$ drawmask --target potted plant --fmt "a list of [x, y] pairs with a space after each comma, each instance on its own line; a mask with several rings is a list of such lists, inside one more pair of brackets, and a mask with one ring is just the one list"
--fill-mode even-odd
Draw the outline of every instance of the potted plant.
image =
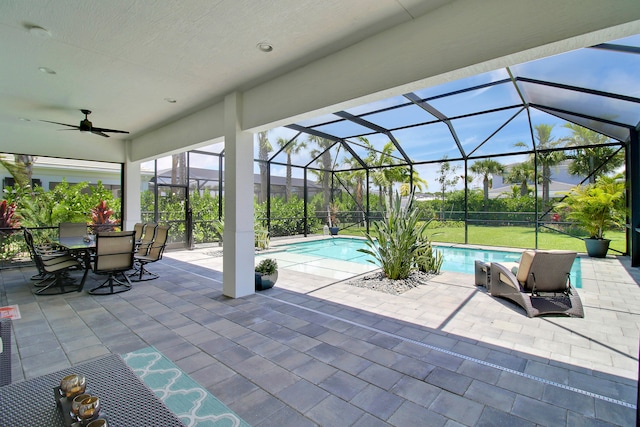
[[584, 239], [588, 255], [602, 258], [606, 256], [610, 244], [610, 240], [604, 238], [604, 231], [614, 226], [621, 226], [625, 219], [625, 185], [619, 174], [613, 177], [600, 176], [595, 183], [584, 186], [577, 186], [571, 189], [564, 199], [555, 207], [559, 209], [566, 209], [567, 219], [575, 221], [582, 229], [587, 232], [589, 237]]
[[255, 268], [255, 290], [260, 291], [268, 289], [274, 286], [277, 280], [278, 276], [277, 265], [277, 260], [270, 258], [264, 258]]

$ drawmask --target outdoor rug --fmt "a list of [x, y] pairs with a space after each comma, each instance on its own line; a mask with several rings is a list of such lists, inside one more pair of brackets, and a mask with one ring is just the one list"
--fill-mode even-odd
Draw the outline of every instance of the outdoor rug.
[[184, 424], [190, 427], [251, 427], [247, 423], [169, 360], [153, 347], [149, 347], [122, 355], [125, 362], [160, 399], [164, 402], [167, 407], [179, 417]]

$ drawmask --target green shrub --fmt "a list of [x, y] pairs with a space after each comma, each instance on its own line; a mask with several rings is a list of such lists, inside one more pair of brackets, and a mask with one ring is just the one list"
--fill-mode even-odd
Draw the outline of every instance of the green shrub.
[[415, 265], [419, 271], [428, 273], [439, 274], [444, 260], [443, 257], [442, 252], [434, 249], [431, 240], [428, 240], [417, 249], [414, 255], [415, 261]]

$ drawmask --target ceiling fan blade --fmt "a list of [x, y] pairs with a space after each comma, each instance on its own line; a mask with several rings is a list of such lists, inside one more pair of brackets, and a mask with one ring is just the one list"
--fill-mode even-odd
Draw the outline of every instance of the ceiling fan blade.
[[105, 137], [110, 137], [110, 136], [104, 133], [97, 129], [93, 128], [91, 131], [91, 133]]
[[66, 126], [77, 129], [80, 129], [80, 127], [75, 125], [73, 125], [57, 122], [42, 120], [40, 121], [56, 124]]
[[92, 130], [95, 131], [103, 132], [120, 133], [126, 134], [130, 133], [128, 131], [116, 130], [112, 129], [102, 128], [93, 127]]

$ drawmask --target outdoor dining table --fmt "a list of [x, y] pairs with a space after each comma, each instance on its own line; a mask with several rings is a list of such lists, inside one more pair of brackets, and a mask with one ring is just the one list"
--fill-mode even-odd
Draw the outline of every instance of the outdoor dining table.
[[57, 243], [68, 250], [73, 251], [89, 251], [95, 250], [96, 244], [95, 239], [91, 238], [77, 237], [61, 237], [57, 239]]
[[60, 237], [55, 239], [55, 243], [59, 246], [67, 250], [71, 254], [81, 261], [85, 271], [81, 280], [80, 284], [77, 285], [78, 292], [82, 291], [86, 278], [91, 267], [91, 257], [94, 252], [95, 254], [96, 246], [95, 239], [82, 237]]
[[139, 378], [125, 363], [119, 355], [113, 354], [108, 356], [38, 377], [0, 387], [0, 426], [59, 427], [66, 426], [61, 410], [57, 406], [54, 390], [60, 383], [61, 379], [70, 374], [83, 374], [86, 378], [86, 393], [99, 397], [101, 406], [101, 415], [107, 419], [109, 427], [152, 426], [164, 427], [185, 426], [180, 420]]

